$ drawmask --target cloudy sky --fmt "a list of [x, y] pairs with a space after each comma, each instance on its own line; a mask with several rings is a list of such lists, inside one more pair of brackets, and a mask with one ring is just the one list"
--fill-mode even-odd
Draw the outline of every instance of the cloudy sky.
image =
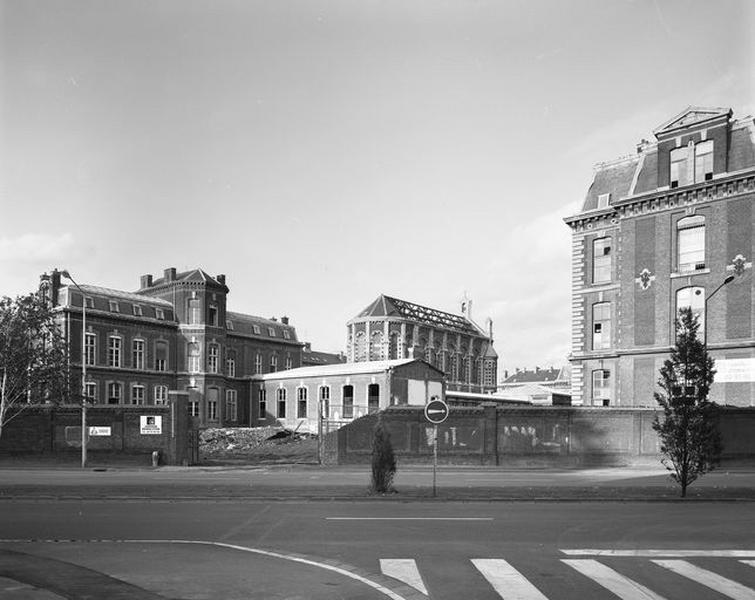
[[268, 317], [288, 314], [301, 337], [323, 351], [345, 348], [345, 323], [381, 293], [455, 312], [465, 291], [473, 300], [473, 317], [481, 324], [491, 316], [503, 369], [563, 364], [569, 349], [570, 288], [569, 231], [561, 219], [577, 210], [589, 185], [593, 163], [633, 152], [635, 143], [689, 105], [728, 106], [740, 117], [755, 112], [753, 39], [755, 4], [747, 1], [332, 0], [48, 0], [0, 0], [0, 294], [15, 295], [35, 288], [39, 274], [54, 267], [68, 268], [78, 281], [134, 291], [142, 274], [197, 267], [228, 275], [230, 309]]

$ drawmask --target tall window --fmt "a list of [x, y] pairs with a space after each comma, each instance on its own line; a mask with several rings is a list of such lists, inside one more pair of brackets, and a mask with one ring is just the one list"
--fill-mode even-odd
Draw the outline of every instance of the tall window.
[[343, 388], [343, 418], [353, 418], [354, 400], [354, 389], [352, 385], [344, 385]]
[[207, 419], [210, 421], [218, 421], [218, 408], [219, 390], [216, 388], [207, 388]]
[[292, 358], [290, 354], [288, 354], [286, 355], [285, 364], [285, 368], [286, 370], [290, 370], [292, 367]]
[[391, 359], [398, 359], [398, 344], [399, 332], [392, 332], [389, 337], [388, 358]]
[[593, 350], [605, 349], [611, 347], [611, 307], [610, 302], [593, 303]]
[[272, 356], [271, 354], [270, 372], [277, 372], [278, 368], [278, 356], [274, 353]]
[[277, 418], [286, 418], [286, 388], [279, 388], [277, 391]]
[[157, 341], [155, 344], [155, 370], [160, 371], [166, 371], [167, 367], [168, 351], [168, 346], [167, 342], [163, 341]]
[[330, 386], [322, 386], [320, 389], [321, 413], [321, 417], [326, 419], [330, 418]]
[[194, 417], [198, 417], [199, 415], [199, 404], [198, 400], [194, 399], [190, 399], [189, 402], [189, 408], [190, 416]]
[[692, 286], [679, 289], [676, 294], [676, 312], [675, 317], [678, 317], [680, 310], [688, 307], [692, 309], [693, 314], [697, 316], [699, 325], [698, 336], [700, 339], [704, 334], [704, 329], [705, 291], [703, 287]]
[[163, 385], [156, 385], [154, 388], [154, 405], [163, 405], [167, 403], [168, 395], [168, 390], [167, 386]]
[[218, 307], [215, 305], [210, 305], [208, 308], [208, 317], [209, 325], [214, 326], [218, 326]]
[[705, 268], [705, 219], [701, 214], [680, 219], [677, 224], [678, 264], [679, 272], [689, 272], [697, 270], [701, 270]]
[[93, 333], [86, 333], [85, 338], [85, 360], [87, 365], [94, 365], [96, 360], [96, 347], [97, 335]]
[[226, 374], [230, 377], [236, 377], [236, 364], [235, 353], [229, 350], [226, 360]]
[[492, 360], [485, 360], [484, 365], [483, 385], [490, 386], [495, 385], [495, 362]]
[[264, 388], [258, 390], [258, 412], [260, 420], [265, 420], [267, 411], [266, 402], [266, 391]]
[[458, 381], [458, 362], [457, 355], [453, 347], [449, 349], [448, 366], [448, 370], [450, 377], [450, 381]]
[[608, 406], [610, 401], [610, 370], [594, 370], [592, 373], [592, 405], [601, 406]]
[[108, 367], [121, 367], [121, 353], [122, 341], [121, 337], [112, 335], [108, 339]]
[[444, 359], [444, 354], [442, 350], [438, 349], [435, 355], [435, 360], [436, 358], [435, 364], [437, 368], [443, 371], [445, 371]]
[[689, 154], [688, 147], [685, 146], [671, 150], [670, 155], [670, 187], [675, 188], [681, 186], [688, 185], [691, 181], [688, 166], [688, 158]]
[[134, 369], [143, 370], [144, 368], [144, 350], [145, 344], [144, 340], [136, 339], [132, 341], [132, 366]]
[[611, 281], [611, 237], [604, 237], [593, 240], [593, 283], [602, 283]]
[[713, 175], [713, 140], [706, 140], [695, 145], [695, 176], [694, 178], [696, 183], [711, 180]]
[[383, 360], [384, 356], [383, 349], [383, 335], [381, 331], [375, 331], [371, 333], [370, 356], [370, 360], [374, 361]]
[[218, 373], [219, 350], [219, 346], [216, 344], [209, 344], [208, 347], [208, 369], [209, 373]]
[[201, 309], [200, 300], [197, 298], [189, 298], [187, 306], [187, 320], [189, 324], [201, 324]]
[[355, 360], [358, 361], [363, 361], [367, 360], [365, 333], [363, 332], [358, 332], [355, 337], [354, 345], [355, 344], [354, 350]]
[[262, 356], [260, 353], [256, 353], [255, 358], [254, 369], [254, 373], [257, 374], [262, 374]]
[[108, 404], [120, 404], [121, 400], [121, 382], [109, 382], [107, 385], [107, 397]]
[[143, 405], [145, 396], [145, 389], [143, 385], [139, 384], [133, 384], [131, 390], [131, 405]]
[[307, 414], [308, 388], [304, 387], [298, 387], [297, 390], [297, 418], [302, 419], [306, 418]]
[[192, 373], [196, 373], [200, 372], [200, 348], [199, 343], [195, 342], [188, 343], [188, 371]]
[[226, 397], [225, 416], [226, 420], [233, 421], [237, 421], [238, 417], [238, 410], [237, 391], [230, 389], [226, 391]]
[[380, 391], [379, 384], [370, 384], [368, 387], [368, 413], [370, 414], [375, 413], [379, 411]]
[[87, 382], [85, 387], [85, 391], [86, 397], [89, 402], [96, 403], [97, 401], [97, 384], [94, 382]]

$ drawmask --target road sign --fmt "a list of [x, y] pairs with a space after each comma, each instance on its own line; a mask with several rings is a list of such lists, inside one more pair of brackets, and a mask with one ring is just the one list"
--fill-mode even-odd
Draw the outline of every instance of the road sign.
[[447, 419], [449, 412], [448, 405], [442, 400], [436, 398], [432, 400], [426, 405], [424, 410], [427, 420], [434, 424], [438, 424], [441, 423]]

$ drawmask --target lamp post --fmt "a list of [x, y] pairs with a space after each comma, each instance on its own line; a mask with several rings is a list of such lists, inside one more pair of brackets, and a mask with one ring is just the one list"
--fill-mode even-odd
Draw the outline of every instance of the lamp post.
[[86, 349], [85, 345], [86, 335], [86, 299], [83, 291], [67, 270], [62, 270], [61, 276], [71, 281], [81, 294], [82, 298], [82, 332], [81, 349], [82, 371], [82, 400], [81, 423], [81, 469], [86, 468], [87, 456], [87, 400], [86, 377]]

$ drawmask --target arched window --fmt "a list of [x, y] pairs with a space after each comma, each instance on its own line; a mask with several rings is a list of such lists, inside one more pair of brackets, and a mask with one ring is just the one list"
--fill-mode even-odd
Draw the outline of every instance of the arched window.
[[399, 332], [392, 332], [389, 337], [389, 341], [388, 356], [389, 359], [395, 359], [399, 358], [398, 353], [398, 348]]
[[344, 385], [342, 389], [342, 398], [343, 418], [353, 418], [354, 400], [354, 389], [352, 385]]
[[200, 345], [196, 342], [192, 342], [188, 344], [188, 371], [191, 373], [196, 373], [200, 372]]
[[692, 309], [693, 314], [697, 316], [699, 325], [698, 333], [698, 337], [704, 336], [705, 310], [705, 292], [704, 288], [695, 286], [689, 286], [678, 290], [676, 294], [676, 317], [678, 317], [681, 309], [688, 307]]
[[330, 419], [330, 386], [321, 386], [320, 389], [321, 413], [321, 417], [325, 419]]
[[688, 272], [705, 269], [705, 219], [701, 214], [680, 219], [677, 223], [677, 246], [678, 268], [679, 273]]
[[307, 418], [308, 389], [307, 387], [298, 387], [297, 390], [297, 418], [302, 419]]
[[188, 324], [201, 324], [201, 306], [199, 298], [189, 298], [187, 302], [187, 320]]
[[379, 384], [370, 384], [368, 387], [368, 414], [379, 412], [380, 388]]
[[360, 331], [356, 334], [354, 344], [354, 349], [355, 361], [359, 362], [367, 360], [366, 348], [366, 344], [365, 333]]
[[286, 418], [286, 404], [287, 396], [285, 388], [279, 388], [277, 391], [277, 418]]
[[436, 347], [435, 358], [435, 366], [439, 369], [444, 371], [444, 354], [442, 349]]
[[370, 360], [375, 361], [382, 360], [384, 359], [383, 346], [383, 333], [380, 331], [375, 331], [371, 333]]

